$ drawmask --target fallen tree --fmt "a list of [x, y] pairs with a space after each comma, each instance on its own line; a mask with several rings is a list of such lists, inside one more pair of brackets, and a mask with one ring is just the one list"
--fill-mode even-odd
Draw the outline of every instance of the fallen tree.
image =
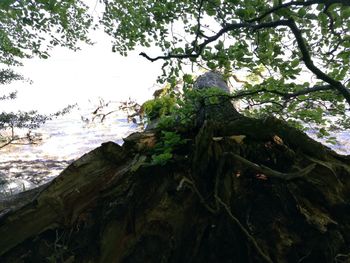
[[348, 262], [350, 255], [350, 158], [338, 154], [310, 138], [302, 132], [275, 118], [255, 119], [245, 117], [236, 112], [230, 104], [225, 104], [222, 99], [219, 104], [202, 105], [197, 120], [197, 126], [191, 130], [181, 130], [181, 136], [186, 139], [172, 153], [172, 158], [161, 165], [151, 161], [154, 150], [164, 138], [160, 129], [153, 129], [127, 137], [123, 146], [109, 142], [83, 156], [69, 166], [48, 185], [0, 201], [0, 262], [15, 262]]

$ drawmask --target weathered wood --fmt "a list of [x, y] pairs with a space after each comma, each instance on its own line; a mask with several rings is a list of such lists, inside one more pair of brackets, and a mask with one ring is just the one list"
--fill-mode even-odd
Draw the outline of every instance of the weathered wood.
[[107, 143], [101, 147], [85, 155], [65, 169], [61, 174], [48, 185], [44, 186], [39, 193], [36, 188], [28, 193], [21, 194], [28, 198], [26, 201], [21, 198], [21, 203], [16, 205], [5, 200], [1, 202], [2, 209], [0, 220], [0, 255], [5, 253], [10, 249], [14, 247], [28, 238], [41, 233], [46, 230], [55, 228], [59, 226], [68, 226], [75, 222], [81, 213], [92, 205], [98, 197], [98, 193], [108, 185], [108, 181], [112, 180], [116, 177], [121, 177], [127, 168], [130, 168], [131, 162], [126, 162], [115, 172], [116, 165], [125, 159], [117, 144]]
[[250, 119], [237, 115], [231, 119], [206, 117], [219, 113], [206, 108], [204, 121], [199, 130], [183, 134], [189, 142], [173, 152], [174, 159], [163, 166], [151, 164], [152, 150], [160, 139], [156, 130], [133, 134], [125, 139], [125, 144], [121, 147], [113, 143], [106, 143], [73, 163], [52, 182], [38, 190], [21, 195], [17, 200], [3, 200], [0, 204], [0, 263], [27, 262], [170, 262], [275, 262], [280, 263], [293, 262], [346, 262], [350, 260], [350, 158], [337, 154], [280, 121], [271, 118], [263, 120]]
[[[234, 108], [230, 98], [225, 96], [217, 96], [217, 103], [207, 103], [211, 99], [209, 98], [202, 103], [197, 114], [196, 125], [199, 129], [205, 121], [210, 121], [223, 123], [227, 123], [234, 120], [244, 117]], [[194, 88], [202, 90], [209, 88], [215, 88], [219, 89], [225, 93], [229, 94], [230, 90], [223, 78], [223, 76], [218, 73], [212, 72], [207, 72], [198, 78], [194, 84]]]

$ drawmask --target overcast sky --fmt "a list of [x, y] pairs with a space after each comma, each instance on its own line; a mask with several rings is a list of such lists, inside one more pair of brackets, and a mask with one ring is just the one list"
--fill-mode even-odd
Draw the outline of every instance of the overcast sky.
[[83, 103], [90, 99], [101, 97], [112, 100], [120, 100], [131, 97], [141, 101], [151, 96], [157, 76], [161, 73], [160, 69], [161, 63], [152, 63], [143, 58], [138, 55], [141, 49], [132, 53], [127, 57], [123, 57], [116, 53], [112, 53], [110, 40], [102, 31], [92, 33], [93, 39], [98, 42], [94, 46], [82, 45], [82, 50], [76, 52], [63, 48], [56, 48], [51, 53], [51, 57], [45, 60], [36, 58], [25, 61], [24, 66], [16, 70], [34, 81], [32, 85], [25, 83], [17, 82], [10, 85], [9, 90], [14, 89], [18, 90], [18, 99], [1, 105], [10, 110], [18, 108], [24, 110], [36, 109], [40, 110], [51, 111], [57, 110], [68, 103], [78, 102]]
[[[144, 58], [138, 55], [140, 51], [144, 51], [155, 54], [155, 50], [149, 50], [142, 48], [130, 53], [128, 57], [123, 57], [118, 54], [112, 52], [111, 40], [102, 30], [91, 32], [91, 38], [96, 44], [92, 46], [86, 45], [81, 45], [82, 50], [76, 52], [60, 47], [56, 48], [50, 53], [51, 57], [46, 60], [35, 58], [24, 61], [24, 66], [15, 70], [34, 82], [31, 86], [28, 83], [16, 82], [7, 87], [5, 91], [10, 91], [14, 89], [18, 91], [18, 99], [11, 101], [3, 101], [0, 106], [0, 110], [29, 110], [34, 109], [46, 112], [50, 112], [58, 110], [70, 103], [85, 103], [90, 99], [96, 99], [101, 96], [107, 100], [124, 100], [130, 97], [139, 101], [143, 101], [151, 97], [155, 86], [157, 77], [161, 72], [160, 68], [162, 63], [158, 62], [151, 63]], [[101, 13], [102, 6], [95, 0], [84, 0], [91, 8], [90, 12], [94, 15]]]

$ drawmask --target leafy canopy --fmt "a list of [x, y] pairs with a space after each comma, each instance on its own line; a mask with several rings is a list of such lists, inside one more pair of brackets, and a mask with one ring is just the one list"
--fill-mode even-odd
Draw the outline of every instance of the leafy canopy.
[[[15, 128], [24, 129], [29, 129], [29, 130], [37, 128], [48, 120], [65, 114], [69, 112], [75, 105], [70, 105], [59, 111], [49, 115], [44, 115], [40, 114], [36, 111], [31, 111], [27, 112], [19, 111], [15, 113], [13, 112], [0, 112], [0, 149], [5, 147], [10, 144], [23, 144], [34, 143], [35, 137], [31, 135], [30, 130], [26, 136], [18, 136], [15, 132]], [[3, 85], [9, 84], [14, 81], [23, 81], [30, 82], [21, 75], [16, 73], [10, 69], [0, 69], [0, 86]], [[4, 100], [11, 100], [16, 99], [17, 95], [17, 91], [6, 94], [0, 95], [0, 102]], [[28, 141], [30, 142], [23, 142]]]
[[[21, 65], [21, 59], [36, 56], [46, 59], [49, 55], [48, 51], [53, 47], [58, 45], [67, 47], [76, 50], [78, 41], [90, 42], [87, 36], [88, 31], [92, 24], [92, 19], [88, 12], [88, 8], [82, 1], [76, 0], [60, 1], [46, 0], [0, 0], [0, 85], [4, 85], [9, 84], [14, 81], [25, 80], [24, 77], [14, 72], [9, 66]], [[14, 132], [14, 128], [26, 128], [31, 129], [37, 127], [48, 119], [64, 114], [73, 107], [69, 106], [59, 112], [46, 116], [39, 114], [35, 111], [25, 112], [20, 111], [16, 113], [10, 112], [4, 112], [0, 113], [0, 130], [10, 130], [10, 135], [0, 133], [0, 148], [7, 146], [9, 144], [20, 141], [27, 138], [19, 138]], [[16, 99], [16, 92], [9, 93], [0, 95], [0, 100], [12, 99]], [[28, 134], [28, 139], [33, 139]]]
[[27, 58], [35, 55], [46, 59], [49, 55], [48, 50], [54, 46], [58, 45], [76, 49], [78, 40], [89, 42], [87, 35], [89, 27], [92, 25], [92, 19], [88, 12], [88, 8], [81, 0], [23, 0], [19, 1], [15, 0], [0, 0], [0, 64], [4, 65], [19, 65], [21, 58]]
[[[142, 1], [138, 0], [122, 1], [104, 0], [105, 11], [101, 21], [107, 31], [115, 40], [113, 49], [125, 55], [139, 44], [147, 48], [153, 44], [159, 47], [163, 53], [156, 57], [152, 57], [145, 53], [140, 54], [150, 61], [164, 60], [163, 71], [164, 77], [179, 77], [184, 63], [199, 64], [213, 70], [221, 71], [228, 77], [232, 76], [235, 80], [240, 81], [235, 72], [242, 71], [252, 74], [232, 97], [236, 99], [243, 99], [246, 113], [253, 115], [272, 115], [292, 121], [302, 120], [304, 123], [331, 124], [335, 127], [346, 127], [350, 119], [344, 114], [350, 103], [350, 93], [349, 89], [350, 77], [349, 71], [350, 49], [350, 2], [346, 0], [304, 0], [299, 1], [235, 0], [184, 0], [180, 1], [152, 0]], [[342, 117], [336, 122], [330, 116]]]
[[[248, 72], [250, 76], [231, 98], [244, 100], [245, 113], [255, 115], [273, 115], [293, 121], [301, 120], [308, 123], [324, 124], [331, 123], [335, 126], [346, 127], [350, 124], [350, 120], [345, 113], [350, 104], [350, 76], [349, 72], [350, 48], [350, 0], [302, 0], [298, 1], [264, 0], [137, 0], [124, 1], [112, 0], [100, 0], [104, 8], [100, 21], [106, 32], [114, 38], [113, 50], [124, 55], [138, 45], [149, 47], [154, 44], [160, 48], [160, 56], [152, 57], [146, 53], [140, 54], [150, 61], [163, 60], [163, 80], [170, 79], [172, 83], [179, 77], [184, 63], [204, 66], [210, 69], [220, 71], [239, 82], [240, 77], [237, 72]], [[77, 48], [78, 40], [89, 42], [87, 34], [93, 20], [83, 0], [54, 0], [1, 0], [0, 5], [0, 64], [17, 65], [21, 58], [37, 55], [44, 58], [48, 56], [48, 50], [55, 45]], [[341, 116], [336, 123], [329, 116]]]

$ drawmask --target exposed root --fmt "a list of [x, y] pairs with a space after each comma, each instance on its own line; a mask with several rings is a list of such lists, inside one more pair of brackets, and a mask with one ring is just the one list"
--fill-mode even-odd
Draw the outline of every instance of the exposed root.
[[327, 162], [316, 159], [309, 156], [306, 156], [309, 160], [319, 165], [324, 167], [330, 171], [335, 177], [340, 184], [341, 182], [338, 177], [336, 172], [332, 165], [332, 164], [327, 163]]
[[233, 158], [237, 160], [256, 171], [272, 178], [277, 178], [283, 180], [288, 181], [301, 178], [305, 176], [311, 172], [316, 166], [316, 164], [311, 164], [306, 167], [303, 169], [296, 172], [288, 173], [283, 173], [272, 169], [268, 167], [263, 165], [259, 165], [248, 160], [244, 158], [243, 157], [233, 153], [225, 153], [225, 156], [228, 156]]
[[179, 184], [177, 188], [178, 191], [182, 189], [185, 184], [187, 184], [196, 194], [200, 200], [200, 201], [205, 208], [211, 213], [213, 214], [217, 214], [218, 212], [218, 207], [213, 208], [207, 204], [207, 203], [204, 198], [199, 191], [194, 182], [186, 177], [183, 177]]
[[222, 207], [223, 207], [230, 218], [240, 229], [244, 234], [256, 251], [261, 257], [265, 262], [269, 263], [273, 263], [269, 256], [266, 255], [259, 246], [254, 238], [240, 222], [232, 213], [228, 205], [222, 201], [219, 197], [216, 196], [216, 199]]
[[[269, 263], [273, 263], [273, 262], [262, 250], [257, 243], [255, 239], [248, 231], [232, 213], [230, 210], [229, 206], [224, 202], [221, 199], [218, 195], [218, 193], [215, 193], [215, 201], [223, 207], [230, 218], [233, 222], [233, 223], [237, 225], [242, 232], [249, 241], [258, 254], [264, 261], [265, 262]], [[194, 182], [186, 177], [183, 177], [179, 184], [177, 190], [180, 190], [184, 185], [185, 184], [189, 185], [190, 187], [196, 194], [205, 208], [211, 213], [213, 214], [217, 214], [219, 212], [220, 208], [217, 204], [213, 209], [210, 205], [209, 206], [203, 197], [200, 193]], [[216, 189], [217, 191], [217, 187], [216, 185]]]

